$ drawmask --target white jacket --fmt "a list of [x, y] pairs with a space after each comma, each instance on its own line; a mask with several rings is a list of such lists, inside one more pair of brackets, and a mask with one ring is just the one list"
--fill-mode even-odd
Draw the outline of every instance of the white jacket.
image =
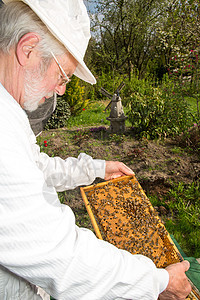
[[[68, 206], [60, 204], [56, 191], [62, 191], [66, 189], [71, 189], [79, 185], [91, 184], [96, 177], [104, 178], [105, 172], [105, 160], [94, 160], [86, 154], [80, 154], [78, 159], [70, 158], [63, 160], [59, 158], [51, 158], [40, 152], [26, 115], [19, 105], [4, 88], [0, 85], [0, 137], [1, 141], [0, 150], [0, 265], [31, 283], [42, 288], [56, 299], [73, 300], [123, 299], [148, 300], [157, 299], [158, 295], [166, 288], [169, 279], [168, 272], [163, 269], [157, 269], [151, 260], [141, 255], [133, 255], [126, 251], [118, 249], [114, 246], [104, 241], [100, 240], [88, 229], [80, 228], [75, 225], [75, 218], [72, 211]], [[0, 290], [0, 299], [4, 299], [2, 293]], [[0, 282], [1, 287], [5, 284]], [[34, 298], [22, 299], [29, 300]]]

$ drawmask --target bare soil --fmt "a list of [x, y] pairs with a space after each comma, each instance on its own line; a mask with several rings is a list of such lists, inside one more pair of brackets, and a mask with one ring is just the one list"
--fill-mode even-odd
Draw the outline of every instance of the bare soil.
[[[110, 160], [118, 160], [123, 162], [133, 170], [139, 182], [147, 194], [154, 194], [160, 197], [166, 194], [173, 183], [184, 182], [186, 185], [200, 179], [200, 157], [199, 153], [193, 151], [188, 152], [180, 145], [180, 139], [173, 140], [169, 139], [162, 141], [150, 141], [146, 139], [137, 140], [128, 129], [123, 135], [118, 135], [109, 133], [108, 129], [102, 128], [96, 128], [78, 129], [76, 128], [71, 130], [64, 129], [44, 131], [40, 137], [41, 145], [43, 140], [48, 140], [48, 146], [45, 150], [49, 155], [58, 156], [65, 158], [69, 156], [77, 157], [79, 153], [84, 152], [90, 155], [94, 158]], [[78, 225], [92, 228], [81, 197], [79, 187], [72, 191], [68, 191], [63, 195], [61, 200], [70, 206], [73, 210], [77, 218]], [[99, 178], [94, 183], [101, 181]], [[161, 214], [165, 214], [165, 211], [161, 212]]]

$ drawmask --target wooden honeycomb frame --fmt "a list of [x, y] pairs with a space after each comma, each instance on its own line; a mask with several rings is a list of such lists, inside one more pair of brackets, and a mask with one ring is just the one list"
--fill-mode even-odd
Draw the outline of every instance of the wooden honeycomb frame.
[[[154, 209], [135, 176], [124, 176], [119, 178], [82, 188], [80, 188], [83, 199], [97, 237], [113, 244], [119, 248], [126, 250], [133, 254], [142, 254], [152, 259], [157, 267], [164, 268], [170, 264], [182, 261], [183, 259], [181, 255], [162, 222]], [[196, 287], [192, 284], [193, 289], [187, 299], [200, 299], [200, 294]]]

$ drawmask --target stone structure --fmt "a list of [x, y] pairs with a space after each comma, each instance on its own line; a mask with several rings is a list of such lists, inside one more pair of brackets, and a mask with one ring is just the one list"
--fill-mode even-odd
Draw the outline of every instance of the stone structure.
[[106, 119], [110, 121], [110, 128], [109, 128], [112, 133], [123, 133], [125, 130], [125, 121], [127, 118], [124, 114], [121, 98], [119, 94], [120, 91], [124, 86], [126, 84], [122, 83], [117, 89], [112, 96], [110, 93], [109, 93], [103, 88], [101, 88], [100, 92], [111, 99], [110, 103], [107, 106], [105, 110], [105, 111], [111, 106], [110, 116]]

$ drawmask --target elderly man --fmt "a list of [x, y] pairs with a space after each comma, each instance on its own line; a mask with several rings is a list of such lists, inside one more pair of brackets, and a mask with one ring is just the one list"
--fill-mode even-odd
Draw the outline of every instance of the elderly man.
[[[97, 238], [90, 230], [76, 227], [74, 215], [70, 208], [59, 203], [57, 192], [92, 183], [96, 177], [111, 179], [125, 174], [129, 175], [134, 173], [121, 162], [106, 162], [102, 160], [96, 160], [85, 154], [81, 154], [77, 159], [73, 158], [62, 159], [49, 157], [40, 151], [24, 110], [33, 111], [55, 92], [61, 96], [65, 91], [65, 87], [73, 74], [94, 85], [95, 79], [84, 63], [83, 58], [90, 37], [88, 16], [82, 0], [25, 0], [21, 1], [5, 0], [0, 10], [0, 101], [1, 105], [0, 116], [0, 135], [1, 139], [0, 158], [0, 299], [20, 299], [24, 300], [39, 299], [46, 299], [45, 292], [58, 299], [85, 299], [89, 300], [104, 299], [136, 299], [140, 300], [151, 299], [184, 299], [191, 290], [184, 272], [189, 268], [188, 263], [184, 262], [172, 265], [165, 269], [157, 269], [151, 260], [141, 255], [133, 255]], [[46, 291], [39, 294], [37, 286]]]

